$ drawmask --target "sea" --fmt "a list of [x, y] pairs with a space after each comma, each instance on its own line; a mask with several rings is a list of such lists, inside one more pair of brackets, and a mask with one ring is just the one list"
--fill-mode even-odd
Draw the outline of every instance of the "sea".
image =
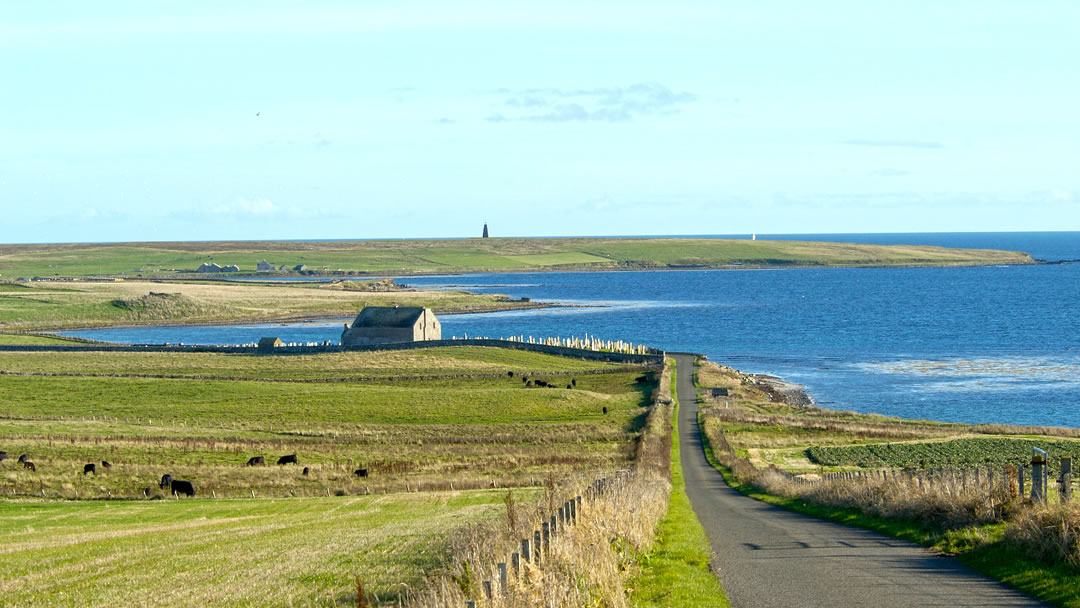
[[[571, 336], [630, 341], [667, 350], [703, 353], [712, 361], [802, 384], [818, 405], [828, 408], [943, 421], [1080, 427], [1080, 263], [1067, 263], [1080, 258], [1080, 232], [1041, 232], [1037, 233], [969, 233], [756, 235], [760, 239], [804, 240], [1020, 250], [1053, 264], [959, 268], [819, 268], [592, 272], [497, 273], [447, 276], [406, 277], [399, 280], [415, 287], [496, 293], [565, 305], [558, 308], [495, 313], [440, 316], [444, 337]], [[269, 334], [289, 342], [338, 340], [345, 318], [302, 323], [213, 326], [118, 328], [64, 332], [73, 335], [116, 342], [209, 344], [253, 342]]]

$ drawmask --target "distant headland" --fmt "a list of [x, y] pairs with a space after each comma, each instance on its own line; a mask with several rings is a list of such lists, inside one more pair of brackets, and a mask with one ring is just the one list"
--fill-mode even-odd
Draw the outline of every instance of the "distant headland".
[[0, 245], [0, 281], [35, 278], [79, 277], [160, 278], [206, 278], [229, 275], [273, 278], [277, 275], [355, 276], [392, 276], [488, 272], [587, 271], [801, 267], [889, 267], [1014, 265], [1038, 263], [1028, 253], [983, 249], [958, 249], [930, 246], [861, 244], [806, 241], [694, 238], [480, 238], [464, 239], [321, 241], [250, 241], [158, 242]]

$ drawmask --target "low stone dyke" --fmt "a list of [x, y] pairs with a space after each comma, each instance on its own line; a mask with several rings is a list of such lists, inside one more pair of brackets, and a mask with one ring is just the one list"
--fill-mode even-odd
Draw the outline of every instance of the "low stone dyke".
[[520, 350], [593, 361], [651, 366], [662, 366], [665, 355], [663, 351], [647, 354], [635, 354], [599, 351], [494, 339], [458, 339], [344, 347], [340, 345], [286, 345], [274, 347], [272, 353], [260, 352], [256, 345], [198, 345], [176, 344], [106, 344], [66, 345], [0, 345], [0, 352], [176, 352], [246, 354], [263, 356], [329, 353], [351, 351], [367, 352], [408, 350], [425, 348], [471, 346], [493, 347]]

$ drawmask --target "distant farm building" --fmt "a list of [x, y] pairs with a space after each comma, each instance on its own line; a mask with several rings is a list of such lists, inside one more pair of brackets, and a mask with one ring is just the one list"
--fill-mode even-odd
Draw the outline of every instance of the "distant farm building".
[[256, 272], [272, 272], [276, 270], [274, 264], [267, 262], [264, 260], [257, 263]]
[[341, 345], [346, 346], [371, 345], [441, 339], [441, 325], [431, 309], [420, 307], [374, 307], [368, 306], [361, 310], [351, 327], [347, 325], [341, 335]]
[[202, 263], [195, 272], [204, 273], [237, 272], [239, 272], [239, 267], [235, 265], [221, 266], [215, 263]]
[[305, 265], [303, 264], [299, 264], [295, 266], [291, 269], [297, 272], [306, 272], [310, 269]]
[[284, 346], [284, 342], [276, 337], [263, 337], [258, 341], [257, 351], [260, 353], [273, 353], [275, 348], [280, 346]]

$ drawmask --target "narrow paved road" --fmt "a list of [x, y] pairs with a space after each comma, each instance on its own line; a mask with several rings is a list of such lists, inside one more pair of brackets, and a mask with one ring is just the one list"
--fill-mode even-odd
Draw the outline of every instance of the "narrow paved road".
[[1039, 602], [975, 573], [955, 560], [935, 555], [916, 545], [862, 529], [852, 528], [789, 512], [742, 495], [730, 488], [705, 459], [697, 424], [696, 389], [693, 384], [693, 357], [677, 354], [677, 392], [680, 403], [678, 426], [681, 445], [681, 459], [688, 496], [710, 539], [723, 585], [734, 608], [848, 607], [865, 606], [876, 608], [928, 606], [1045, 606]]

